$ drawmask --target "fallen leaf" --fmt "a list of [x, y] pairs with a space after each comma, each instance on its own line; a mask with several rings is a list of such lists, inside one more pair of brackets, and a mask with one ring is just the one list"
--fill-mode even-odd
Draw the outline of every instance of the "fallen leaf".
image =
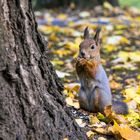
[[110, 82], [110, 85], [111, 89], [122, 89], [122, 85], [119, 83], [113, 80]]
[[99, 137], [98, 140], [107, 140], [107, 139], [103, 137]]
[[95, 133], [94, 132], [90, 130], [91, 131], [86, 132], [86, 134], [88, 138], [92, 138]]
[[74, 101], [72, 98], [68, 97], [66, 97], [66, 100], [65, 98], [67, 105], [72, 106], [78, 109], [80, 108], [79, 102], [78, 101]]
[[90, 125], [97, 123], [99, 123], [100, 122], [98, 118], [96, 116], [90, 115], [89, 114]]
[[111, 44], [106, 44], [108, 45], [104, 45], [104, 49], [109, 53], [109, 52], [116, 51], [118, 49], [115, 45]]
[[69, 140], [69, 138], [65, 137], [67, 138], [62, 139], [65, 140]]
[[112, 131], [113, 133], [118, 135], [118, 134], [123, 138], [127, 140], [140, 140], [140, 133], [137, 131], [133, 130], [129, 127], [126, 125], [121, 124], [123, 125], [118, 125], [115, 121], [114, 124], [112, 128]]
[[134, 62], [140, 62], [140, 52], [139, 51], [131, 52], [120, 51], [118, 55], [118, 57], [122, 58], [125, 62], [126, 61], [129, 59]]
[[64, 65], [64, 61], [59, 60], [55, 60], [55, 59], [50, 62], [54, 65]]
[[69, 17], [65, 14], [60, 14], [56, 17], [61, 20], [65, 20]]
[[59, 40], [59, 39], [56, 35], [55, 33], [52, 33], [49, 38], [50, 41], [53, 41], [58, 42]]
[[60, 50], [54, 50], [53, 53], [59, 55], [59, 57], [62, 57], [70, 54], [71, 52], [68, 50], [62, 49], [58, 49]]
[[87, 11], [82, 11], [84, 12], [80, 12], [79, 15], [80, 17], [85, 18], [90, 16], [90, 13]]
[[108, 105], [110, 106], [106, 106], [104, 109], [104, 112], [106, 116], [108, 116], [112, 114], [112, 105]]
[[56, 70], [56, 74], [57, 74], [59, 78], [64, 78], [66, 76], [70, 76], [70, 74], [65, 72], [63, 72]]
[[83, 122], [82, 119], [75, 119], [76, 123], [81, 127], [85, 127], [86, 125], [87, 124]]

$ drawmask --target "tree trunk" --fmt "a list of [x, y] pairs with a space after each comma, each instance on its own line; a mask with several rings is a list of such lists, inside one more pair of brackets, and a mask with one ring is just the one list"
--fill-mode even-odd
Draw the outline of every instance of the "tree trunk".
[[87, 137], [72, 119], [69, 108], [66, 108], [62, 92], [63, 87], [61, 83], [56, 74], [52, 65], [49, 61], [47, 54], [47, 44], [41, 37], [37, 30], [37, 26], [34, 15], [31, 5], [31, 1], [25, 0], [1, 0], [0, 5], [0, 140], [61, 140], [67, 136], [70, 140], [86, 140]]

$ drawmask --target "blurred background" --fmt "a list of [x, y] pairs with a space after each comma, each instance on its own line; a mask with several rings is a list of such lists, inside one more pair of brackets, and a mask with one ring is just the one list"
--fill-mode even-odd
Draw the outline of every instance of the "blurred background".
[[110, 84], [111, 89], [114, 97], [116, 97], [112, 99], [119, 99], [125, 96], [125, 101], [129, 104], [129, 108], [131, 108], [129, 119], [131, 119], [130, 124], [132, 126], [140, 127], [139, 117], [133, 117], [138, 115], [138, 111], [140, 107], [140, 41], [140, 4], [139, 0], [33, 0], [33, 7], [35, 12], [36, 20], [38, 24], [38, 30], [43, 34], [45, 38], [48, 42], [48, 54], [52, 63], [56, 70], [56, 72], [59, 77], [64, 83], [64, 93], [66, 97], [67, 104], [76, 108], [78, 103], [77, 98], [79, 87], [79, 83], [76, 75], [75, 68], [75, 59], [78, 55], [79, 45], [83, 38], [83, 33], [84, 29], [88, 26], [90, 31], [92, 37], [98, 25], [102, 26], [101, 37], [102, 42], [101, 45], [101, 53], [102, 63], [106, 71], [109, 78]]
[[[67, 7], [72, 3], [74, 3], [76, 6], [81, 7], [94, 7], [98, 5], [103, 5], [103, 4], [106, 0], [87, 0], [89, 1], [83, 0], [33, 0], [34, 8], [38, 9], [41, 8], [50, 8], [63, 7]], [[127, 6], [133, 6], [139, 8], [140, 8], [140, 5], [139, 0], [107, 0], [110, 4], [114, 6], [122, 6], [120, 7]]]

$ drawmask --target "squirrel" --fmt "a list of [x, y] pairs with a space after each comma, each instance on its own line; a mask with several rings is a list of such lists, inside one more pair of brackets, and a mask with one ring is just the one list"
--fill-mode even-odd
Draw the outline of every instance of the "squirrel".
[[79, 96], [79, 100], [80, 108], [81, 108], [90, 112], [97, 113], [95, 112], [100, 112], [104, 114], [105, 114], [105, 107], [111, 106], [112, 110], [117, 114], [128, 114], [128, 107], [126, 103], [120, 101], [112, 102], [112, 97], [111, 90], [109, 85], [109, 81], [105, 71], [101, 63], [100, 52], [101, 45], [100, 40], [100, 33], [101, 29], [99, 26], [96, 30], [96, 32], [93, 38], [90, 38], [88, 27], [86, 27], [84, 31], [84, 40], [80, 43], [79, 48], [79, 54], [77, 58], [76, 65], [76, 71], [80, 81], [81, 87], [80, 86]]

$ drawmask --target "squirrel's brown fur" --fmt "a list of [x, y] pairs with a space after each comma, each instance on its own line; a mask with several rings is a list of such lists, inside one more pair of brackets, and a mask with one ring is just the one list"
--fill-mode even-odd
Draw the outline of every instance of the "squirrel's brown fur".
[[93, 60], [79, 59], [76, 64], [76, 68], [78, 75], [85, 75], [85, 77], [92, 78], [94, 78], [96, 74], [98, 66], [100, 63], [100, 62]]

